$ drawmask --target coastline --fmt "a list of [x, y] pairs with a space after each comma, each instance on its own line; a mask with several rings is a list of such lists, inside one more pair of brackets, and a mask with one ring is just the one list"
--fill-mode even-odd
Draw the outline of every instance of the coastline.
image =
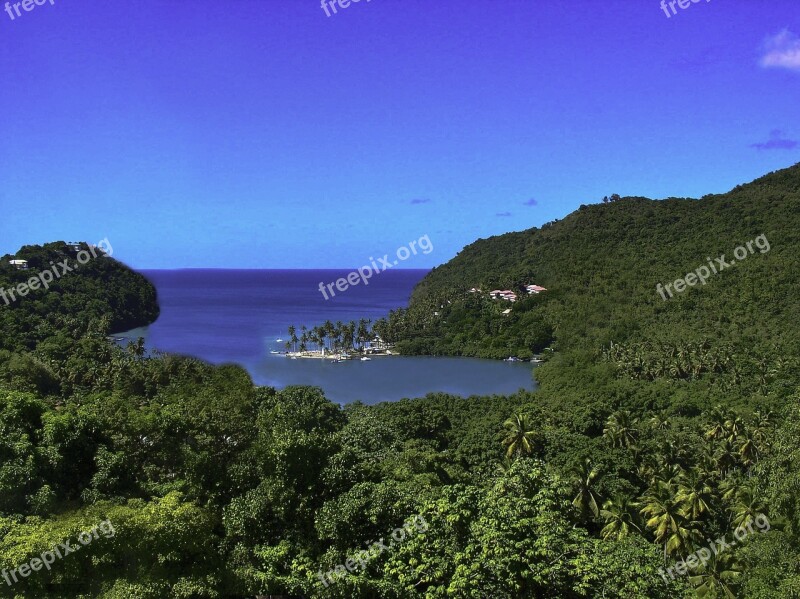
[[355, 354], [343, 353], [327, 353], [320, 350], [308, 350], [300, 352], [279, 352], [277, 355], [293, 359], [317, 359], [337, 361], [355, 361], [364, 358], [387, 356], [396, 356], [401, 354], [388, 349], [371, 352], [356, 352]]

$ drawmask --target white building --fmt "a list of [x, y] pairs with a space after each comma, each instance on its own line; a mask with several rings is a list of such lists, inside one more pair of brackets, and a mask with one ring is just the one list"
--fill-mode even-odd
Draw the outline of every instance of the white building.
[[547, 289], [538, 285], [535, 285], [531, 284], [526, 286], [527, 293], [530, 294], [537, 294], [547, 290]]

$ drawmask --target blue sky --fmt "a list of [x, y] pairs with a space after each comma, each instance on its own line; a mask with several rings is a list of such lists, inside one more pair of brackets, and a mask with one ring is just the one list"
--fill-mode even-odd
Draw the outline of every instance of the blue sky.
[[666, 17], [657, 0], [571, 0], [544, 2], [505, 0], [360, 0], [327, 17], [318, 0], [85, 2], [50, 0], [18, 16], [0, 11], [0, 255], [23, 245], [61, 239], [110, 240], [116, 257], [137, 268], [209, 267], [276, 268], [352, 268], [428, 234], [435, 251], [411, 258], [402, 266], [421, 269], [445, 262], [477, 238], [541, 225], [613, 193], [657, 198], [715, 193], [800, 161], [800, 11], [795, 0], [703, 0]]

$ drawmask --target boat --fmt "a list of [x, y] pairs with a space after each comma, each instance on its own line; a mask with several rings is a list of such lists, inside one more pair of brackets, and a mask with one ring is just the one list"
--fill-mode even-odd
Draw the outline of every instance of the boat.
[[279, 343], [285, 341], [281, 338], [277, 338], [276, 341], [277, 342]]
[[282, 353], [276, 350], [272, 350], [271, 349], [270, 354], [279, 354]]
[[360, 358], [361, 361], [371, 361], [372, 359], [366, 356]]

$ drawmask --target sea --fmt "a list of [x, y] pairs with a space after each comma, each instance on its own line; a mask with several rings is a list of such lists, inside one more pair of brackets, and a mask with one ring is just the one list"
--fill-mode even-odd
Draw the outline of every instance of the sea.
[[455, 357], [377, 356], [370, 361], [352, 360], [338, 363], [314, 359], [291, 359], [271, 351], [284, 352], [290, 325], [311, 327], [329, 320], [345, 322], [365, 318], [374, 321], [407, 304], [413, 288], [429, 271], [406, 269], [387, 270], [341, 292], [334, 287], [335, 295], [325, 298], [318, 287], [347, 277], [349, 270], [263, 270], [183, 269], [183, 270], [140, 270], [156, 287], [161, 313], [157, 321], [150, 326], [119, 334], [126, 339], [144, 338], [148, 348], [200, 358], [214, 364], [238, 364], [248, 371], [256, 384], [281, 388], [291, 385], [311, 385], [321, 387], [328, 399], [343, 404], [358, 401], [369, 404], [423, 396], [432, 392], [444, 392], [461, 396], [507, 394], [535, 387], [531, 364]]

